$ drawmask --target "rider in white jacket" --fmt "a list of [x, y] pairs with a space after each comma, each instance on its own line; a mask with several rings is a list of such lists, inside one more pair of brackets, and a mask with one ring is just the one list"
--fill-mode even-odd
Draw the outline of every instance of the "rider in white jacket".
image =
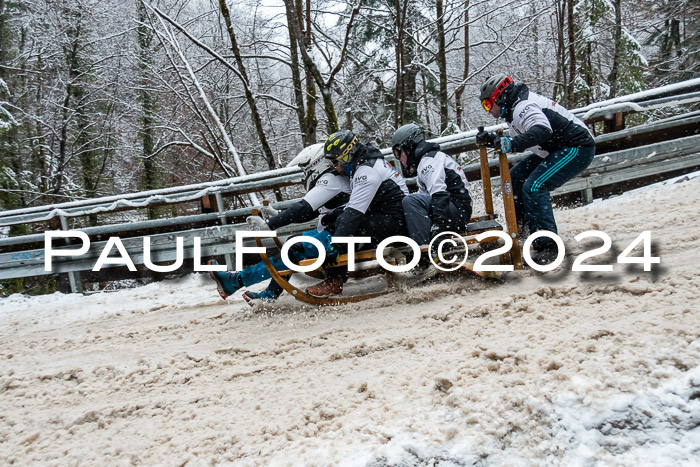
[[441, 151], [438, 144], [425, 141], [423, 128], [411, 123], [398, 128], [392, 138], [392, 147], [395, 157], [401, 162], [405, 175], [416, 175], [418, 191], [403, 199], [403, 206], [409, 237], [420, 245], [428, 244], [433, 237], [441, 232], [447, 231], [464, 232], [471, 216], [472, 208], [469, 184], [462, 168], [455, 159]]

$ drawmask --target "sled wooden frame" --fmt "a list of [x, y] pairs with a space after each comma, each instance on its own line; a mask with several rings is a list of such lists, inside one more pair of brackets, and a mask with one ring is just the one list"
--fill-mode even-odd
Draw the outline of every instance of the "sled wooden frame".
[[[261, 258], [273, 279], [287, 292], [293, 297], [298, 300], [316, 306], [331, 306], [357, 302], [380, 296], [392, 291], [390, 274], [386, 274], [387, 280], [387, 286], [384, 291], [363, 295], [354, 296], [318, 297], [309, 294], [303, 290], [291, 284], [284, 276], [291, 275], [295, 271], [288, 270], [282, 271], [278, 271], [271, 262], [267, 253], [260, 253]], [[355, 262], [358, 264], [376, 259], [375, 250], [363, 250], [355, 252]], [[347, 265], [347, 255], [339, 255], [337, 264], [331, 267], [339, 267]], [[316, 258], [301, 261], [298, 265], [305, 266], [315, 263]], [[273, 237], [277, 247], [281, 250], [282, 244], [278, 237]], [[263, 247], [261, 237], [256, 237], [256, 242], [259, 247]], [[391, 259], [385, 255], [387, 262], [392, 263]], [[392, 249], [386, 248], [385, 252], [392, 252]]]
[[[503, 226], [496, 221], [494, 211], [486, 146], [481, 145], [480, 152], [481, 176], [483, 188], [486, 215], [470, 219], [467, 231], [461, 235], [467, 245], [497, 243], [499, 236], [490, 236], [479, 240], [475, 239], [480, 233], [496, 230], [504, 230]], [[352, 296], [316, 297], [292, 285], [285, 277], [295, 272], [290, 270], [279, 271], [272, 264], [267, 253], [260, 253], [261, 258], [273, 279], [287, 292], [297, 300], [316, 306], [334, 306], [350, 303], [355, 303], [386, 294], [393, 290], [391, 274], [386, 272], [387, 286], [384, 291], [362, 295]], [[499, 153], [499, 166], [504, 203], [507, 231], [513, 240], [513, 246], [510, 252], [500, 256], [500, 264], [512, 264], [516, 270], [523, 268], [516, 221], [512, 185], [508, 161], [505, 154]], [[355, 261], [357, 265], [377, 261], [376, 250], [362, 250], [355, 252]], [[389, 263], [396, 261], [397, 249], [385, 248], [384, 259]], [[340, 267], [347, 266], [347, 255], [339, 255], [337, 263], [331, 267]], [[307, 266], [316, 263], [316, 258], [300, 261], [299, 266]], [[275, 243], [280, 251], [283, 245], [279, 238], [273, 237]], [[256, 242], [259, 247], [263, 248], [261, 237], [256, 237]], [[426, 253], [429, 247], [423, 246], [420, 253]], [[253, 215], [258, 215], [258, 211], [254, 209]], [[483, 131], [483, 127], [479, 127], [479, 132]], [[265, 200], [264, 205], [270, 204]]]
[[[355, 264], [364, 271], [378, 270], [385, 273], [387, 285], [385, 290], [368, 294], [348, 296], [316, 297], [293, 285], [285, 277], [296, 272], [291, 270], [278, 270], [272, 263], [267, 253], [260, 253], [261, 258], [272, 278], [287, 292], [297, 300], [317, 306], [332, 306], [358, 302], [383, 295], [393, 291], [394, 287], [392, 273], [383, 270], [377, 263], [377, 253], [375, 249], [355, 251]], [[472, 245], [478, 243], [487, 244], [498, 240], [499, 236], [490, 236], [479, 241], [475, 240], [479, 234], [484, 232], [504, 229], [501, 225], [489, 216], [485, 216], [478, 218], [472, 218], [471, 229], [462, 237], [467, 245]], [[403, 249], [389, 247], [384, 249], [384, 260], [390, 264], [395, 264]], [[336, 264], [329, 266], [333, 268], [348, 266], [348, 255], [344, 254], [339, 256]], [[301, 260], [298, 266], [309, 266], [316, 262], [317, 258]], [[273, 237], [278, 249], [282, 249], [282, 243], [278, 237]], [[263, 249], [262, 237], [256, 237], [256, 244]], [[428, 252], [428, 246], [421, 246], [421, 254]], [[506, 260], [507, 255], [501, 255], [501, 264]]]

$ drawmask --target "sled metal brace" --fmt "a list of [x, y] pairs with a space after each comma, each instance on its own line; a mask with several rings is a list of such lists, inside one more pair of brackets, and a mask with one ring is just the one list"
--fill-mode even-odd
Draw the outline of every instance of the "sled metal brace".
[[[483, 143], [479, 145], [480, 157], [480, 165], [482, 185], [484, 198], [485, 209], [486, 215], [493, 215], [494, 211], [492, 195], [491, 178], [488, 159], [487, 148]], [[484, 127], [480, 126], [478, 129], [479, 133], [484, 132]]]

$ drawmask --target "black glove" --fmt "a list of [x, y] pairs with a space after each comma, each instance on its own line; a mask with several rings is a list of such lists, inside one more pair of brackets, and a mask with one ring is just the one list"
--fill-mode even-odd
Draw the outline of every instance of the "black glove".
[[476, 142], [477, 146], [481, 146], [485, 145], [489, 147], [495, 147], [495, 143], [497, 139], [497, 135], [493, 132], [482, 131], [482, 132], [477, 133], [476, 138]]
[[329, 231], [334, 231], [335, 223], [338, 217], [343, 211], [345, 206], [339, 206], [329, 213], [324, 215], [321, 219], [321, 224], [329, 228]]
[[331, 244], [330, 251], [327, 251], [326, 258], [322, 266], [323, 267], [325, 268], [336, 265], [338, 262], [339, 253], [341, 252]]

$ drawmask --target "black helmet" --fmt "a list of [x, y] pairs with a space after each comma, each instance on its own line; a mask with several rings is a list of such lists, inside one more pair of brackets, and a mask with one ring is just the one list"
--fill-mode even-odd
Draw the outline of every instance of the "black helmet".
[[[401, 163], [407, 172], [412, 172], [416, 167], [419, 161], [415, 157], [415, 149], [420, 142], [425, 140], [424, 131], [421, 127], [413, 123], [409, 123], [398, 128], [392, 137], [392, 150], [395, 156]], [[402, 149], [406, 154], [406, 158], [402, 159], [401, 154]]]
[[359, 148], [358, 139], [353, 132], [346, 130], [340, 130], [330, 135], [326, 140], [324, 144], [324, 154], [327, 159], [339, 162], [345, 166], [353, 162], [354, 156]]
[[513, 79], [508, 75], [501, 73], [487, 78], [480, 88], [480, 100], [485, 110], [490, 111], [494, 103], [495, 103], [502, 107], [507, 94], [506, 90], [513, 85]]

